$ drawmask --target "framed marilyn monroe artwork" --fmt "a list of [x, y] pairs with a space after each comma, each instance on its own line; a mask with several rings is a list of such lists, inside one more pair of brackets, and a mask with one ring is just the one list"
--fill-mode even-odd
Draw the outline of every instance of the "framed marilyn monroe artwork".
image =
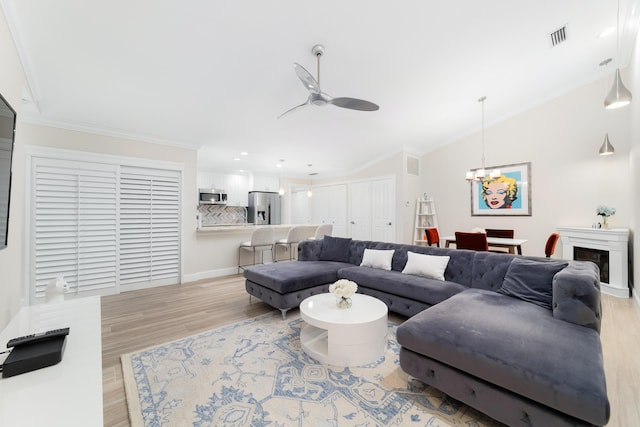
[[[532, 211], [531, 204], [531, 163], [494, 166], [485, 168], [487, 176], [484, 180], [471, 182], [471, 216], [530, 216]], [[500, 176], [492, 178], [488, 175], [495, 169], [500, 169]]]

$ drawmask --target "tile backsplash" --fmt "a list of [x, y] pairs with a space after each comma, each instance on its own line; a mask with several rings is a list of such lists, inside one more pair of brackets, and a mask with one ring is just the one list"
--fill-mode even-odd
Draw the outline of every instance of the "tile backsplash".
[[246, 208], [239, 206], [207, 205], [198, 205], [198, 212], [200, 216], [202, 226], [221, 225], [244, 224], [247, 220], [247, 215]]

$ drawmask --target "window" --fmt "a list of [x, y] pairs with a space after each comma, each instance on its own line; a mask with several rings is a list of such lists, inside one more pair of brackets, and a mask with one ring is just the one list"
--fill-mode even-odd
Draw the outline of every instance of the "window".
[[118, 293], [122, 290], [180, 282], [180, 219], [181, 171], [137, 167], [114, 164], [112, 157], [108, 163], [98, 163], [38, 157], [32, 157], [31, 231], [31, 300], [44, 296], [49, 282], [63, 276], [72, 293], [89, 295]]
[[179, 176], [176, 172], [145, 169], [123, 168], [120, 178], [120, 275], [121, 285], [141, 283], [158, 284], [178, 283], [180, 268], [180, 221], [179, 217], [180, 187]]

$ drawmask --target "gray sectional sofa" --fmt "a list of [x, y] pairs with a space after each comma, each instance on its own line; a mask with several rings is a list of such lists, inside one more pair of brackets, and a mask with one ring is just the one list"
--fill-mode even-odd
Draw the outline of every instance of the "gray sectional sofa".
[[[298, 250], [298, 261], [254, 266], [244, 272], [248, 293], [281, 310], [284, 315], [308, 296], [327, 291], [329, 285], [339, 279], [354, 280], [358, 285], [358, 291], [379, 298], [387, 304], [390, 310], [409, 317], [397, 330], [397, 338], [400, 345], [400, 365], [405, 372], [508, 425], [537, 426], [574, 426], [605, 425], [609, 418], [609, 403], [607, 398], [601, 344], [599, 338], [601, 311], [598, 268], [593, 263], [555, 260], [491, 253], [335, 238], [327, 236], [322, 240], [302, 242]], [[363, 258], [393, 253], [385, 269], [362, 266]], [[433, 274], [433, 260], [447, 263], [441, 280], [423, 276]], [[418, 263], [426, 263], [425, 273]], [[411, 265], [413, 274], [405, 274]]]

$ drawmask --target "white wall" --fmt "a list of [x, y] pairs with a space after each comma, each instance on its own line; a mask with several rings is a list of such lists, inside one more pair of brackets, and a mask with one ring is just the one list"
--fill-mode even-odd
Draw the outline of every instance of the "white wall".
[[[634, 96], [633, 101], [629, 107], [630, 115], [630, 152], [629, 161], [631, 173], [631, 186], [629, 195], [633, 205], [633, 213], [630, 220], [630, 226], [632, 230], [632, 243], [630, 250], [633, 267], [630, 275], [637, 290], [640, 283], [640, 244], [640, 233], [638, 233], [638, 227], [640, 227], [640, 118], [640, 34], [639, 32], [635, 45], [633, 57], [629, 69], [629, 78], [623, 80]], [[634, 291], [634, 298], [640, 305], [640, 295]]]
[[[611, 83], [610, 78], [589, 85], [486, 129], [486, 166], [532, 162], [532, 216], [520, 217], [492, 217], [470, 216], [470, 186], [464, 179], [466, 169], [481, 167], [481, 136], [479, 132], [424, 156], [427, 191], [435, 196], [441, 236], [478, 227], [489, 228], [514, 228], [517, 236], [528, 240], [522, 249], [525, 255], [544, 256], [545, 239], [560, 226], [589, 226], [598, 220], [594, 210], [600, 204], [615, 207], [618, 213], [609, 219], [612, 227], [630, 227], [634, 212], [629, 161], [630, 136], [629, 123], [630, 108], [606, 111], [603, 107], [603, 100]], [[616, 155], [602, 157], [597, 153], [607, 131], [615, 149]], [[493, 94], [487, 94], [486, 117], [491, 118], [490, 100]], [[559, 244], [555, 257], [561, 257], [562, 249]]]
[[13, 157], [13, 173], [11, 195], [11, 203], [9, 217], [9, 226], [8, 245], [6, 249], [0, 250], [0, 330], [4, 328], [9, 321], [20, 308], [20, 300], [22, 288], [23, 242], [22, 236], [23, 222], [23, 211], [24, 177], [20, 172], [22, 165], [16, 164], [23, 155], [23, 139], [21, 121], [21, 93], [25, 83], [23, 70], [3, 13], [0, 7], [0, 57], [2, 61], [0, 68], [0, 92], [4, 97], [18, 113], [17, 131]]

